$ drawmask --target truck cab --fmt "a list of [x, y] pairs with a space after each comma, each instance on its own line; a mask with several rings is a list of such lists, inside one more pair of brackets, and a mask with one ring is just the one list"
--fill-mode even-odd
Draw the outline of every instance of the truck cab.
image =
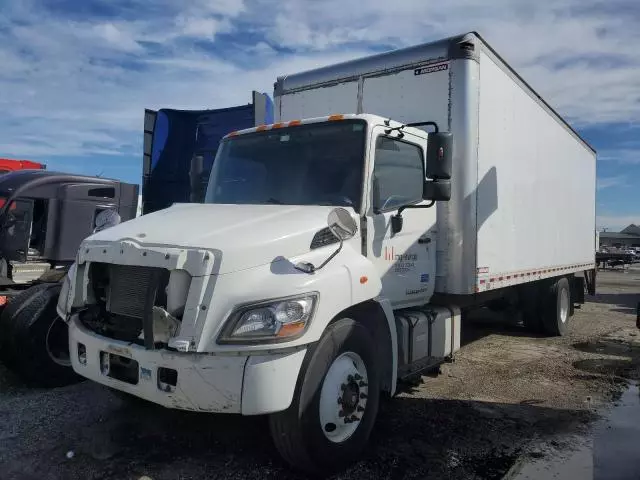
[[459, 312], [437, 307], [422, 312], [410, 308], [425, 305], [434, 291], [436, 200], [447, 201], [450, 171], [450, 135], [428, 132], [370, 114], [331, 116], [256, 127], [227, 135], [219, 147], [203, 204], [180, 204], [130, 221], [91, 236], [80, 246], [75, 273], [63, 287], [58, 311], [69, 324], [73, 368], [80, 375], [171, 408], [250, 415], [273, 414], [274, 430], [300, 431], [301, 426], [283, 426], [289, 412], [299, 408], [301, 379], [337, 358], [333, 349], [325, 350], [335, 336], [354, 344], [354, 353], [347, 349], [325, 382], [320, 411], [328, 444], [348, 442], [360, 421], [373, 422], [381, 390], [393, 394], [398, 376], [424, 366], [424, 362], [449, 357], [459, 346]]

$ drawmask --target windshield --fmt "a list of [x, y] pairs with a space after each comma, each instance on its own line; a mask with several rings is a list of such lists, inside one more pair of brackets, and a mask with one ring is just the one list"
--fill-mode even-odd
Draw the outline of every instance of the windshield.
[[334, 205], [339, 206], [350, 206], [359, 212], [362, 194], [366, 122], [358, 120], [354, 121], [345, 120], [297, 126], [260, 132], [229, 138], [222, 142], [214, 163], [206, 195], [205, 203], [228, 204]]

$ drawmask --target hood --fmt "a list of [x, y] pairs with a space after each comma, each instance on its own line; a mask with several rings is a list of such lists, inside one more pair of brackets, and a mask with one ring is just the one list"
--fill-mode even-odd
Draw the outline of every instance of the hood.
[[319, 206], [244, 205], [196, 204], [177, 204], [169, 208], [133, 219], [94, 234], [85, 241], [93, 243], [131, 241], [143, 247], [176, 247], [212, 250], [220, 259], [218, 273], [223, 274], [270, 263], [278, 257], [293, 257], [309, 252], [312, 239], [317, 232], [327, 226], [327, 216], [333, 207]]

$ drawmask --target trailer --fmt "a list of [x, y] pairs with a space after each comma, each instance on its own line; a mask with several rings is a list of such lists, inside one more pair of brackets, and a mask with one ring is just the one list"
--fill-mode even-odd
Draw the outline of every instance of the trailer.
[[595, 293], [595, 152], [476, 32], [280, 78], [274, 88], [275, 123], [229, 133], [218, 147], [203, 204], [177, 204], [89, 237], [79, 249], [76, 272], [64, 285], [57, 312], [68, 322], [72, 364], [78, 375], [169, 408], [248, 415], [269, 415], [272, 437], [280, 454], [294, 467], [313, 474], [335, 471], [354, 461], [365, 447], [376, 420], [381, 395], [395, 395], [400, 381], [438, 366], [460, 349], [461, 315], [469, 309], [502, 303], [522, 314], [524, 327], [551, 335], [565, 335], [575, 305], [584, 302], [585, 290]]

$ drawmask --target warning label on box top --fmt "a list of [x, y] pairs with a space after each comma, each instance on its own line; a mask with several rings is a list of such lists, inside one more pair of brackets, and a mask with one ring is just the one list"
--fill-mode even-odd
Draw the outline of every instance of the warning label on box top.
[[448, 70], [448, 64], [441, 64], [437, 65], [432, 65], [418, 68], [414, 69], [414, 75], [420, 75], [432, 73], [442, 71]]

